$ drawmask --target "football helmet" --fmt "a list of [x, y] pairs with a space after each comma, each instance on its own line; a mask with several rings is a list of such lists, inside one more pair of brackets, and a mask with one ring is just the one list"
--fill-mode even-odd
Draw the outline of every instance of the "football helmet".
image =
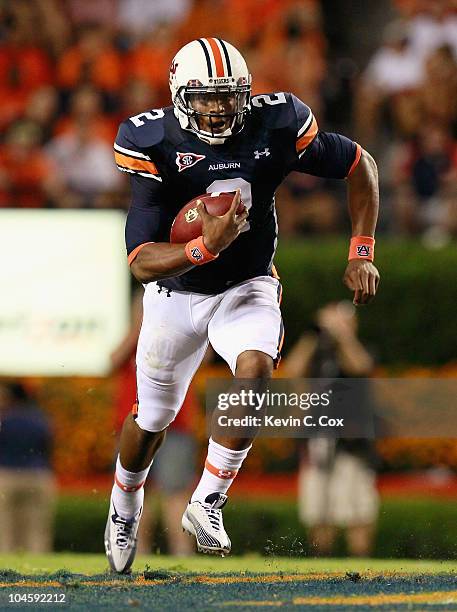
[[171, 64], [169, 81], [175, 113], [182, 128], [193, 131], [200, 138], [210, 144], [223, 144], [226, 139], [242, 130], [246, 114], [250, 109], [251, 77], [244, 59], [238, 50], [229, 43], [217, 38], [200, 38], [185, 45], [176, 55]]

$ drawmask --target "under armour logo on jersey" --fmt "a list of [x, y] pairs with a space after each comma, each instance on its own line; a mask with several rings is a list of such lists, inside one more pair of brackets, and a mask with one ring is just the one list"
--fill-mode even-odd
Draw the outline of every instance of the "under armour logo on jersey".
[[360, 257], [369, 257], [370, 253], [370, 247], [366, 245], [358, 245], [357, 248], [357, 255]]
[[270, 155], [270, 151], [269, 148], [266, 148], [262, 151], [257, 151], [259, 150], [254, 151], [255, 160], [256, 159], [260, 159], [261, 155], [262, 156], [268, 157]]
[[178, 167], [178, 171], [180, 172], [193, 166], [200, 161], [207, 157], [204, 155], [200, 155], [193, 153], [185, 153], [177, 152], [176, 163]]

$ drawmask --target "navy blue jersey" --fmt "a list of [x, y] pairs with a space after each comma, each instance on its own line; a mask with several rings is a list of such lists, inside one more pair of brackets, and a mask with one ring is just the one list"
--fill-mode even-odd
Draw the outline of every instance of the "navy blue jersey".
[[126, 224], [126, 253], [131, 254], [139, 245], [149, 242], [169, 242], [170, 228], [177, 213], [189, 200], [206, 192], [241, 190], [241, 199], [249, 211], [249, 227], [214, 261], [194, 268], [183, 275], [160, 281], [161, 285], [171, 289], [208, 294], [220, 293], [236, 283], [261, 275], [270, 275], [277, 242], [277, 226], [274, 197], [277, 188], [290, 171], [294, 170], [328, 178], [346, 178], [360, 157], [360, 146], [343, 136], [321, 132], [309, 107], [291, 94], [280, 92], [255, 96], [252, 100], [252, 109], [246, 118], [243, 130], [220, 145], [208, 145], [192, 132], [182, 129], [172, 107], [152, 110], [130, 118], [121, 124], [114, 146], [116, 162], [119, 169], [131, 175], [133, 197]]

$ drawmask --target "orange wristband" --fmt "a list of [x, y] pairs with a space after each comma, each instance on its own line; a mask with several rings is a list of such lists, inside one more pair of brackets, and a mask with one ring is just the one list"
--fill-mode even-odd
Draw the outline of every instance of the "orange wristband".
[[374, 254], [375, 238], [368, 236], [356, 236], [351, 238], [350, 245], [348, 260], [349, 261], [353, 259], [365, 259], [370, 261], [374, 261]]
[[187, 257], [192, 263], [196, 265], [200, 265], [205, 264], [216, 259], [219, 255], [215, 255], [208, 250], [205, 246], [203, 240], [203, 236], [199, 236], [199, 237], [190, 241], [186, 244], [185, 251]]

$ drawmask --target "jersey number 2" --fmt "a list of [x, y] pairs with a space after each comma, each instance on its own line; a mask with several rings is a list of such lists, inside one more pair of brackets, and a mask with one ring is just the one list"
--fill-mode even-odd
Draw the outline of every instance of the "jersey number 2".
[[[241, 199], [247, 210], [251, 209], [252, 201], [251, 184], [242, 178], [235, 178], [231, 179], [225, 179], [217, 180], [210, 184], [206, 189], [206, 193], [223, 192], [231, 192], [240, 189], [241, 195]], [[249, 221], [244, 227], [241, 232], [245, 232], [250, 230]]]
[[161, 109], [152, 109], [154, 110], [142, 113], [135, 116], [130, 117], [130, 122], [131, 120], [136, 127], [140, 127], [146, 123], [143, 119], [150, 120], [155, 120], [164, 117], [164, 111]]
[[261, 107], [266, 104], [271, 106], [279, 104], [282, 104], [287, 102], [284, 92], [279, 92], [271, 95], [265, 94], [261, 94], [253, 97], [251, 101], [253, 105], [257, 107]]

